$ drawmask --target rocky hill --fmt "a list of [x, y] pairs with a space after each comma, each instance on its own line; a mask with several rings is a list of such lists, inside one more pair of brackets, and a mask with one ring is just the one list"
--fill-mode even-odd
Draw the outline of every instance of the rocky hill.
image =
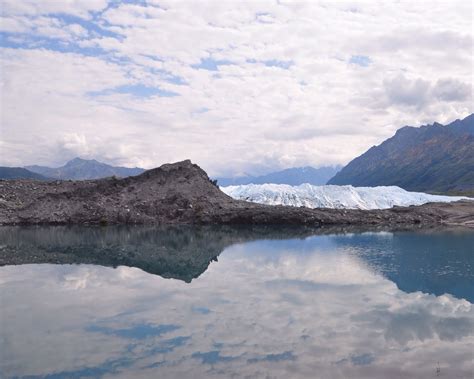
[[179, 224], [278, 224], [319, 226], [326, 225], [429, 225], [445, 223], [474, 224], [474, 203], [428, 204], [420, 207], [396, 208], [385, 210], [312, 209], [301, 207], [294, 207], [263, 205], [233, 199], [221, 191], [210, 180], [206, 173], [198, 166], [188, 160], [172, 164], [166, 164], [137, 176], [120, 179], [112, 178], [84, 181], [0, 181], [0, 224]]
[[96, 179], [114, 176], [121, 177], [125, 177], [138, 175], [144, 172], [144, 169], [140, 168], [117, 167], [106, 164], [93, 159], [89, 160], [78, 158], [76, 158], [69, 161], [63, 166], [56, 168], [34, 165], [24, 167], [28, 170], [46, 177], [56, 179], [64, 179], [81, 180]]
[[394, 136], [385, 141], [381, 145], [372, 147], [365, 153], [352, 161], [330, 180], [328, 184], [342, 185], [349, 184], [356, 186], [386, 186], [395, 185], [410, 191], [435, 192], [453, 192], [474, 191], [474, 113], [462, 120], [457, 120], [446, 126], [436, 123], [417, 128], [413, 127], [404, 127], [398, 130]]

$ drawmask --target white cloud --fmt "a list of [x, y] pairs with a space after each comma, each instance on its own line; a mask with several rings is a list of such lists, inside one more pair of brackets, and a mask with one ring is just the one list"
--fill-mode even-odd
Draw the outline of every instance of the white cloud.
[[63, 13], [85, 18], [89, 17], [91, 12], [97, 12], [106, 8], [108, 1], [106, 0], [60, 0], [44, 0], [40, 1], [36, 0], [24, 0], [20, 1], [14, 0], [2, 0], [2, 13], [13, 15], [24, 15], [33, 16]]
[[420, 78], [414, 80], [410, 80], [399, 74], [396, 78], [384, 81], [385, 90], [388, 98], [389, 104], [415, 106], [422, 107], [428, 100], [430, 85], [429, 81], [424, 80]]
[[446, 78], [448, 79], [439, 79], [433, 89], [434, 95], [438, 98], [444, 101], [458, 101], [473, 100], [472, 85], [467, 84], [455, 79]]
[[[232, 4], [212, 0], [206, 3], [151, 1], [148, 7], [138, 4], [116, 4], [107, 8], [105, 2], [37, 2], [7, 2], [2, 14], [8, 20], [1, 26], [10, 33], [7, 41], [21, 45], [19, 50], [3, 49], [2, 78], [2, 138], [7, 150], [1, 157], [3, 164], [58, 164], [70, 157], [72, 150], [58, 149], [66, 135], [84, 135], [89, 156], [115, 163], [153, 166], [190, 157], [213, 175], [240, 172], [257, 173], [290, 165], [316, 165], [344, 163], [392, 135], [400, 126], [432, 122], [446, 122], [472, 113], [472, 5], [465, 1], [455, 2], [434, 1], [430, 3], [388, 2], [381, 4], [369, 2], [261, 2]], [[60, 17], [59, 12], [88, 19], [87, 24], [79, 24]], [[369, 65], [350, 64], [353, 56], [367, 57]], [[43, 42], [41, 36], [60, 40], [55, 44]], [[24, 153], [12, 147], [24, 145]], [[162, 97], [170, 92], [179, 96]]]

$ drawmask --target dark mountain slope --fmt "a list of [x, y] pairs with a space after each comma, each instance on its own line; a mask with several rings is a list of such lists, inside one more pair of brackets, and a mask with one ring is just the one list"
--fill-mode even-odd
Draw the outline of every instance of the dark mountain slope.
[[125, 177], [138, 175], [145, 171], [144, 169], [138, 168], [117, 167], [113, 166], [93, 160], [87, 160], [79, 158], [71, 160], [61, 167], [55, 168], [34, 165], [32, 166], [26, 166], [25, 168], [33, 172], [55, 179], [70, 179], [75, 180], [96, 179], [114, 176], [121, 177]]
[[39, 174], [20, 167], [0, 167], [0, 179], [28, 179], [43, 180], [47, 180], [48, 178], [44, 176]]
[[217, 178], [218, 184], [221, 186], [237, 185], [254, 184], [260, 184], [271, 183], [278, 184], [299, 185], [305, 183], [316, 185], [325, 185], [329, 179], [333, 177], [341, 168], [341, 166], [331, 167], [332, 166], [326, 167], [315, 168], [308, 166], [306, 167], [290, 168], [280, 171], [256, 177], [252, 176], [248, 176], [232, 178]]
[[365, 153], [352, 161], [330, 180], [328, 184], [364, 186], [397, 185], [407, 190], [431, 192], [466, 191], [474, 189], [474, 114], [462, 120], [457, 120], [446, 126], [436, 123], [417, 128], [411, 127], [404, 127], [398, 130], [394, 136], [384, 141], [381, 145], [372, 147]]

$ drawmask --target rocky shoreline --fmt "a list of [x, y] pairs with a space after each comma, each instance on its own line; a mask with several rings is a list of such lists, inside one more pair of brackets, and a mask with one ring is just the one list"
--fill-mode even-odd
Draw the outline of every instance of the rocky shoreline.
[[380, 210], [316, 209], [263, 205], [235, 200], [225, 194], [211, 182], [206, 173], [198, 166], [187, 160], [180, 162], [166, 165], [147, 171], [140, 175], [123, 179], [111, 178], [82, 181], [60, 181], [6, 180], [0, 181], [0, 225], [77, 224], [99, 225], [120, 224], [143, 224], [166, 225], [197, 224], [299, 225], [316, 226], [344, 225], [381, 226], [460, 225], [474, 228], [474, 201], [463, 201], [452, 203], [431, 203], [420, 206], [402, 207]]

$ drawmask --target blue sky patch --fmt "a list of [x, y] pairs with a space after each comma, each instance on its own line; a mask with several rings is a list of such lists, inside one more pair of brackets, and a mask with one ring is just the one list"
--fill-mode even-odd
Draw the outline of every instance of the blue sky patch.
[[358, 366], [368, 365], [372, 363], [375, 359], [373, 355], [369, 354], [360, 354], [362, 355], [357, 355], [351, 356], [351, 361], [353, 365]]
[[184, 79], [178, 76], [168, 73], [163, 76], [163, 79], [173, 84], [180, 85], [186, 85], [187, 83]]
[[366, 67], [370, 65], [372, 61], [371, 61], [370, 57], [362, 55], [354, 55], [350, 57], [349, 63], [357, 65], [364, 67]]
[[255, 16], [255, 18], [256, 22], [264, 24], [270, 24], [274, 22], [270, 21], [269, 21], [264, 18], [266, 17], [270, 17], [271, 19], [272, 15], [270, 13], [266, 12], [257, 12]]
[[164, 354], [172, 351], [177, 348], [185, 345], [191, 338], [190, 336], [179, 336], [174, 338], [173, 338], [162, 341], [161, 341], [157, 344], [155, 344], [153, 348], [148, 352], [151, 357], [151, 355], [160, 354]]
[[278, 67], [284, 69], [289, 69], [293, 63], [292, 61], [284, 61], [274, 59], [270, 60], [263, 61], [263, 63], [268, 67]]
[[122, 36], [120, 34], [107, 29], [102, 28], [98, 22], [94, 20], [90, 21], [79, 17], [67, 14], [59, 14], [53, 16], [59, 20], [66, 25], [78, 24], [88, 31], [88, 32], [96, 37], [102, 36], [103, 37], [111, 37], [121, 39]]
[[132, 84], [130, 85], [124, 85], [120, 86], [110, 89], [106, 89], [101, 91], [89, 92], [89, 96], [95, 97], [100, 96], [105, 96], [115, 94], [129, 94], [136, 97], [144, 98], [156, 96], [163, 97], [170, 97], [179, 96], [178, 93], [162, 89], [159, 87], [153, 87], [147, 86], [140, 84]]
[[202, 69], [212, 71], [218, 71], [220, 65], [228, 65], [232, 64], [232, 62], [227, 60], [215, 60], [211, 58], [206, 58], [202, 59], [201, 57], [201, 60], [199, 64], [195, 64], [190, 66], [193, 68], [198, 69]]
[[108, 52], [99, 47], [81, 47], [74, 41], [70, 40], [66, 41], [55, 38], [50, 38], [43, 36], [34, 36], [30, 34], [22, 34], [16, 33], [0, 32], [0, 47], [15, 49], [31, 49], [44, 48], [44, 49], [62, 53], [71, 53], [80, 54], [84, 56], [96, 57], [100, 56], [109, 61], [115, 61]]
[[210, 313], [210, 309], [206, 307], [194, 307], [193, 305], [192, 310], [193, 312], [201, 314], [206, 315]]
[[236, 357], [226, 356], [221, 356], [219, 351], [215, 350], [217, 351], [201, 352], [197, 352], [192, 354], [192, 357], [196, 359], [200, 359], [203, 364], [211, 364], [209, 365], [215, 364], [221, 362], [225, 362], [230, 361], [236, 359]]
[[202, 107], [197, 109], [192, 112], [192, 115], [199, 115], [205, 113], [207, 113], [210, 109], [206, 107]]

